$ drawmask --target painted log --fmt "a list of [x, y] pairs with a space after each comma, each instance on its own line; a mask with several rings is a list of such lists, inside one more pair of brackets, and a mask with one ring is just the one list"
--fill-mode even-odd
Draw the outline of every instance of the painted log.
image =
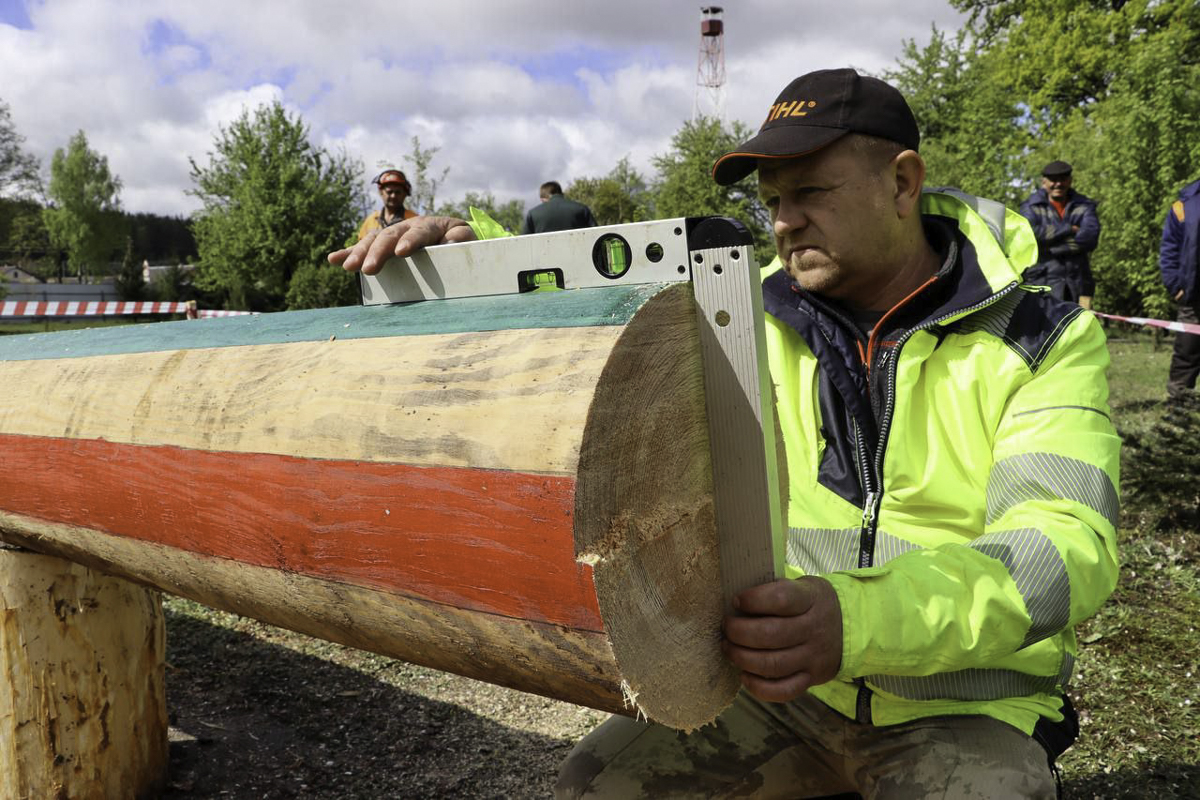
[[167, 774], [168, 728], [164, 673], [164, 624], [158, 592], [53, 556], [0, 548], [0, 677], [0, 788], [0, 798], [77, 798], [81, 800], [156, 796]]
[[683, 282], [323, 310], [0, 338], [0, 541], [56, 555], [220, 608], [318, 637], [518, 689], [689, 729], [711, 720], [735, 695], [739, 678], [719, 652], [722, 607], [703, 378], [691, 286]]

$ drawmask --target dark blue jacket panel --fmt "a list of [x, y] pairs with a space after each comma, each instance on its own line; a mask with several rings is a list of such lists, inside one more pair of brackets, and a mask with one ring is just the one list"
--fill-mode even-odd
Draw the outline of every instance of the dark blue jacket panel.
[[[1200, 179], [1184, 187], [1179, 196], [1179, 203], [1172, 206], [1168, 211], [1164, 222], [1160, 252], [1160, 269], [1163, 281], [1172, 300], [1181, 289], [1185, 293], [1179, 302], [1185, 305], [1195, 305], [1197, 262], [1200, 257]], [[1178, 218], [1181, 210], [1183, 219]]]

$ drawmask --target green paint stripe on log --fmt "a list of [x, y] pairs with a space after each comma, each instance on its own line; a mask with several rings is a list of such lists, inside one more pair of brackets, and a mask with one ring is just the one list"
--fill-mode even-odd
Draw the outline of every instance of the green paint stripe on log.
[[518, 329], [626, 325], [645, 302], [671, 284], [621, 284], [610, 287], [430, 301], [401, 305], [363, 307], [357, 306], [188, 321], [167, 322], [0, 337], [0, 361], [72, 358], [134, 353], [326, 340], [331, 338], [352, 339]]

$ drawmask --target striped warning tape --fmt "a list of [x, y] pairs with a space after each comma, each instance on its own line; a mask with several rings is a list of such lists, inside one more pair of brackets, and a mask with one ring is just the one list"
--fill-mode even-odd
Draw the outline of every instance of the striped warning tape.
[[1178, 332], [1200, 335], [1200, 324], [1177, 322], [1138, 317], [1128, 317], [1097, 312], [1092, 312], [1098, 317], [1145, 326], [1157, 327]]
[[0, 301], [0, 317], [61, 317], [163, 314], [185, 314], [190, 318], [207, 318], [248, 315], [256, 312], [229, 310], [217, 310], [197, 309], [193, 306], [189, 313], [189, 302], [157, 301]]
[[145, 301], [0, 301], [0, 316], [24, 317], [29, 316], [78, 316], [150, 314], [186, 314], [187, 302]]

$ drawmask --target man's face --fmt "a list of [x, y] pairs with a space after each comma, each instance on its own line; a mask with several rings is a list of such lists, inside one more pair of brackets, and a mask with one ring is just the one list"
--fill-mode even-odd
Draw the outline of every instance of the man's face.
[[1042, 181], [1042, 185], [1051, 199], [1060, 202], [1065, 202], [1068, 198], [1072, 183], [1072, 179], [1071, 175], [1058, 175], [1056, 176], [1043, 176]]
[[889, 257], [899, 224], [894, 200], [882, 165], [872, 164], [868, 157], [856, 151], [847, 137], [814, 153], [785, 160], [759, 159], [760, 197], [770, 211], [777, 250], [788, 274], [804, 288], [860, 307], [868, 307], [873, 297], [896, 271]]
[[404, 184], [396, 182], [381, 184], [379, 188], [380, 197], [383, 201], [385, 207], [390, 213], [395, 213], [402, 209], [408, 196], [408, 192], [405, 188]]

